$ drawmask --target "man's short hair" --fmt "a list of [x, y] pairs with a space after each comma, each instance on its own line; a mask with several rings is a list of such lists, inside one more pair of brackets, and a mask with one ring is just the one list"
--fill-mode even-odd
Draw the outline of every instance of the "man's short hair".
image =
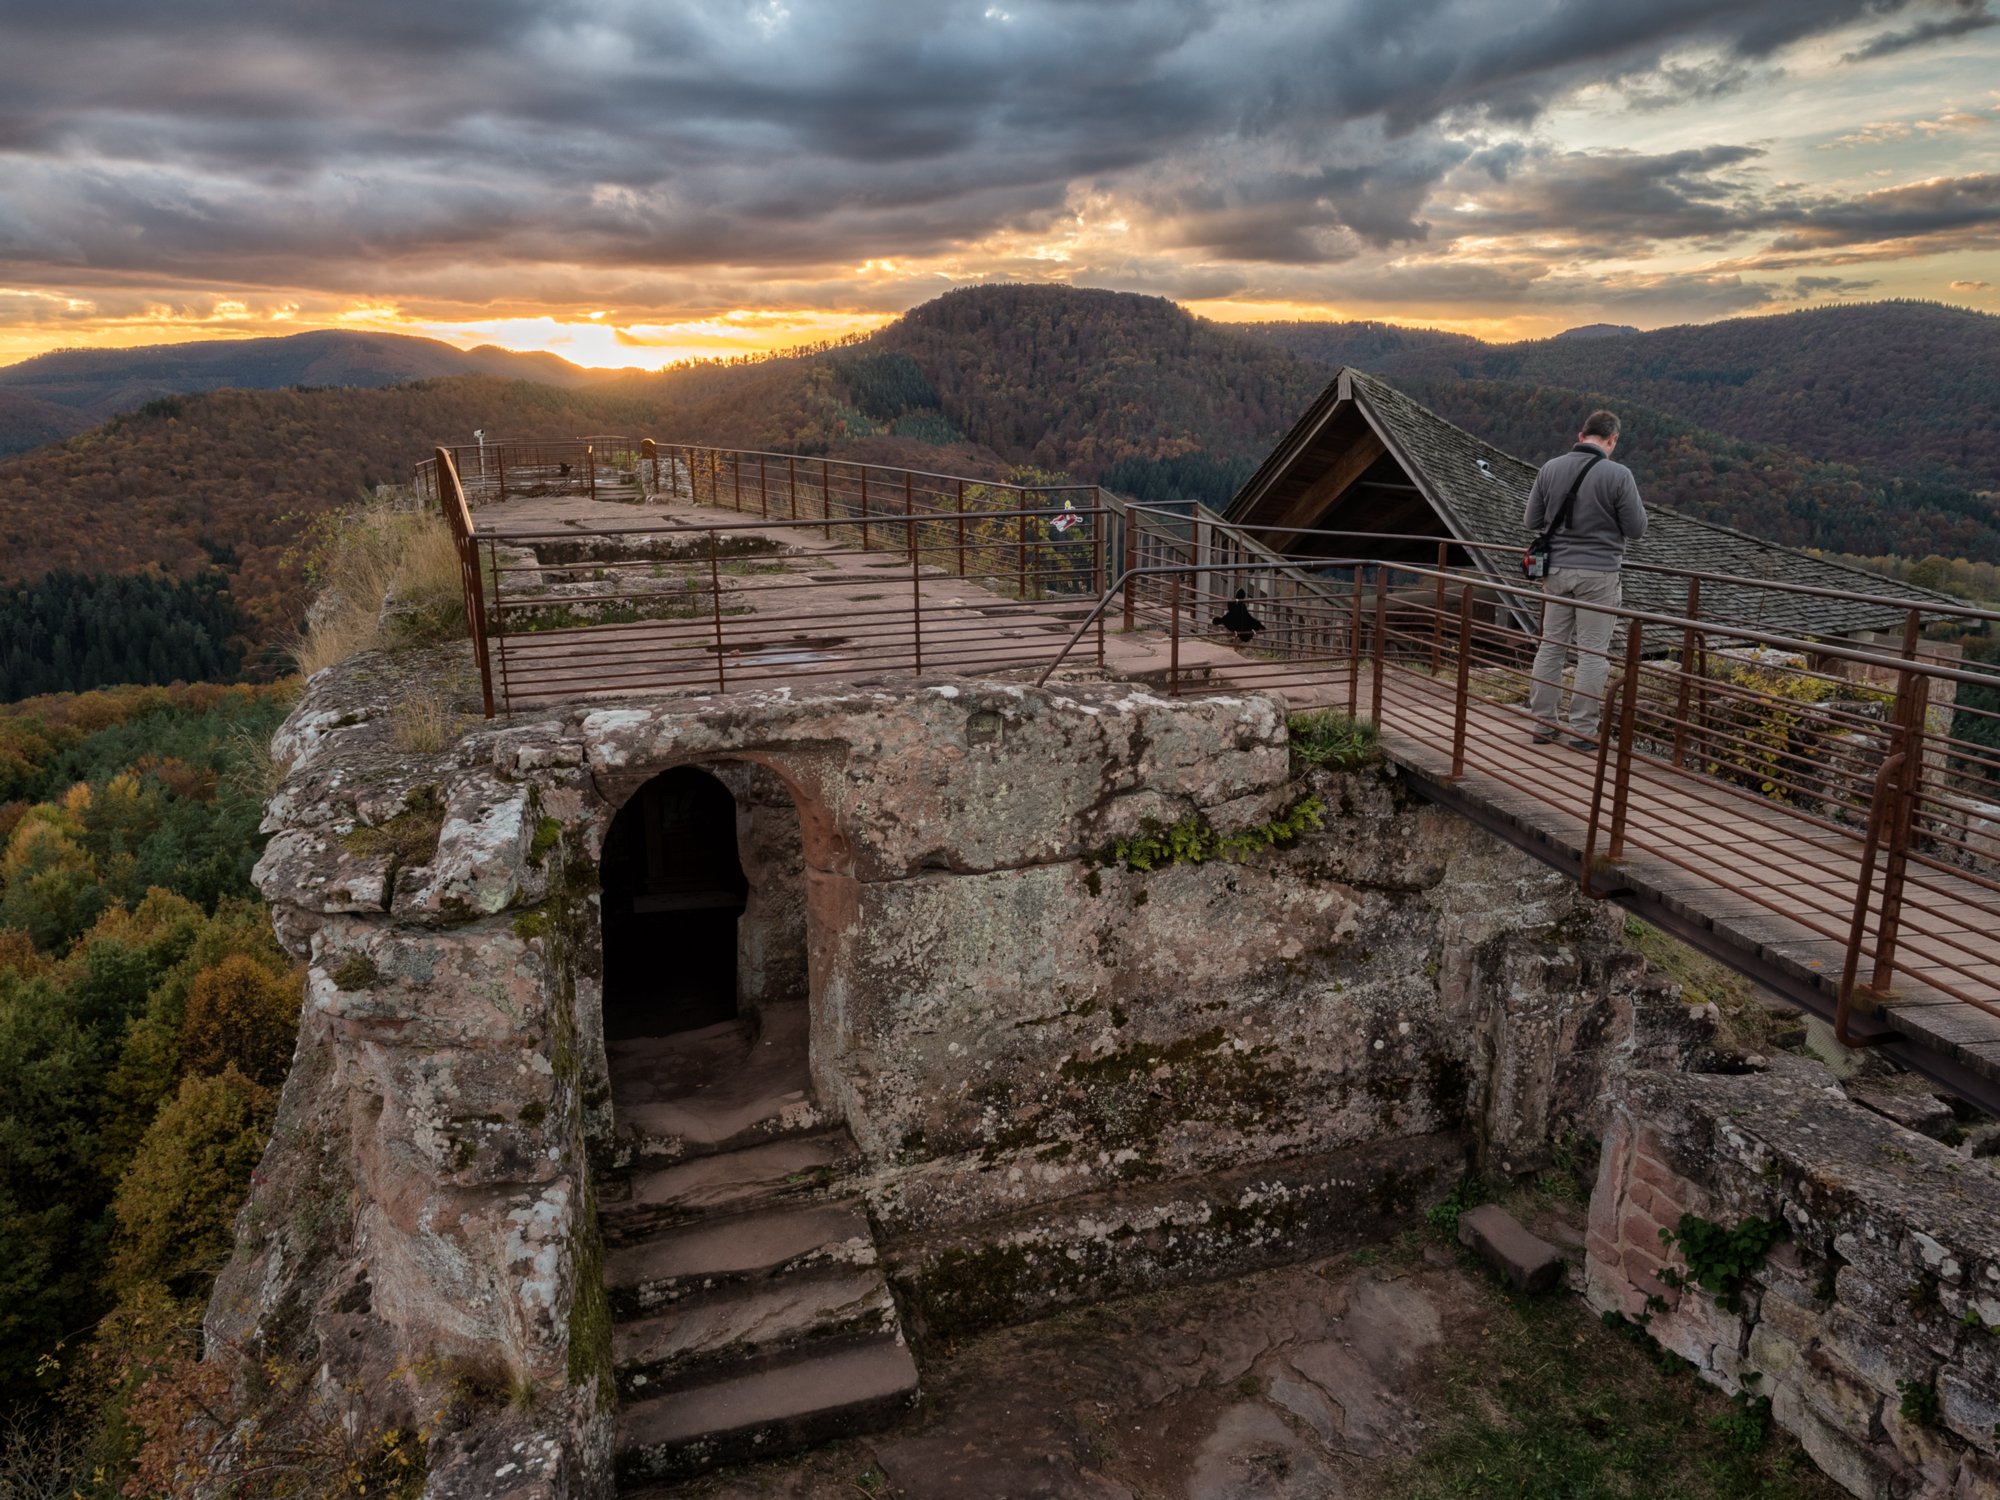
[[1581, 430], [1583, 436], [1616, 438], [1620, 432], [1620, 420], [1617, 415], [1607, 410], [1596, 410], [1587, 418]]

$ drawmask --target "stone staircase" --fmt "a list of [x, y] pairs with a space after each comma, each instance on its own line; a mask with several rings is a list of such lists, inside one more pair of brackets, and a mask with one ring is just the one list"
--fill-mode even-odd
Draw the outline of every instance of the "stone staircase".
[[637, 1163], [625, 1183], [608, 1187], [600, 1210], [618, 1389], [617, 1468], [623, 1493], [633, 1493], [721, 1465], [778, 1454], [880, 1426], [913, 1405], [919, 1382], [853, 1178], [860, 1154], [844, 1126], [826, 1123], [810, 1103], [806, 1082], [804, 1005], [767, 1006], [760, 1027], [739, 1021], [693, 1033], [610, 1043], [613, 1088], [619, 1131]]

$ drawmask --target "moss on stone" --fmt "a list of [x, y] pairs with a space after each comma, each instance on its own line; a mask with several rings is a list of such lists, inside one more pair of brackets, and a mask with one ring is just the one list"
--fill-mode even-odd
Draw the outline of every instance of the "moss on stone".
[[613, 1358], [612, 1315], [604, 1280], [602, 1244], [598, 1228], [595, 1193], [586, 1188], [578, 1216], [570, 1235], [570, 1262], [573, 1272], [573, 1292], [568, 1323], [567, 1376], [573, 1389], [594, 1378], [599, 1409], [608, 1411], [615, 1407], [617, 1398]]
[[343, 836], [342, 842], [349, 852], [363, 859], [388, 858], [392, 869], [429, 862], [435, 855], [445, 816], [444, 806], [436, 786], [421, 786], [406, 792], [404, 810], [378, 825], [360, 825]]
[[348, 992], [363, 990], [375, 984], [380, 978], [378, 966], [365, 954], [355, 953], [347, 956], [329, 972], [329, 978], [337, 989]]
[[1233, 1045], [1223, 1027], [1213, 1027], [1163, 1045], [1142, 1042], [1093, 1057], [1071, 1057], [1061, 1065], [1060, 1077], [1082, 1087], [1073, 1107], [1082, 1134], [1112, 1151], [1137, 1150], [1140, 1160], [1128, 1163], [1120, 1175], [1145, 1177], [1152, 1148], [1166, 1129], [1191, 1120], [1210, 1120], [1248, 1133], [1268, 1131], [1296, 1108], [1295, 1069], [1268, 1061], [1277, 1049], [1268, 1043], [1246, 1048]]
[[550, 852], [561, 840], [563, 831], [561, 822], [553, 817], [543, 816], [538, 820], [527, 858], [529, 863], [536, 868], [541, 868]]
[[515, 936], [525, 942], [546, 936], [549, 930], [549, 918], [545, 909], [539, 906], [519, 913], [511, 924], [511, 930]]

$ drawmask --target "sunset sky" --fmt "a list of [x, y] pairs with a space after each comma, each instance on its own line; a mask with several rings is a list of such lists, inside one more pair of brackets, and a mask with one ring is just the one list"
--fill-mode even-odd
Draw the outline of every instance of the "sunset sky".
[[583, 364], [656, 366], [678, 358], [777, 347], [870, 327], [951, 287], [994, 279], [1045, 280], [1164, 294], [1214, 318], [1366, 316], [1520, 338], [1597, 320], [1653, 326], [1850, 299], [1911, 295], [2000, 312], [2000, 15], [1987, 0], [1102, 0], [706, 0], [462, 0], [450, 5], [394, 0], [13, 0], [0, 23], [0, 363], [43, 351], [352, 326], [554, 352]]

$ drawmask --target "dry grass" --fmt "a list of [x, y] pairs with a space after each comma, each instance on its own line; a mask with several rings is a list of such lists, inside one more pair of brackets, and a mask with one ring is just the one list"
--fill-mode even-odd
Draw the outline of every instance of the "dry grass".
[[309, 676], [365, 650], [433, 644], [465, 636], [457, 554], [445, 523], [419, 496], [395, 494], [372, 497], [321, 522], [310, 542], [310, 575], [319, 589], [305, 631], [292, 652], [303, 676]]
[[463, 720], [453, 703], [455, 683], [427, 683], [416, 686], [395, 704], [391, 712], [391, 735], [398, 747], [411, 753], [434, 754], [443, 751], [458, 735]]

